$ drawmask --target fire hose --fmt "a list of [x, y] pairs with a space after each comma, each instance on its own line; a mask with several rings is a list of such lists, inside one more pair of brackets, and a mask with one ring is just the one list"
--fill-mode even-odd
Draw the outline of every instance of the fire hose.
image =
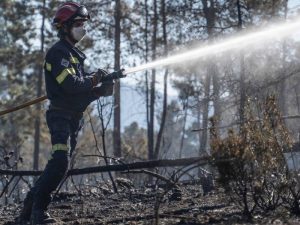
[[[41, 102], [47, 99], [47, 96], [40, 96], [42, 97], [38, 97], [30, 101], [24, 103], [15, 107], [11, 108], [1, 111], [0, 112], [0, 117], [6, 114], [22, 109], [27, 107]], [[103, 81], [105, 82], [105, 81], [118, 79], [120, 77], [116, 77], [114, 72], [106, 76]], [[124, 70], [123, 75], [126, 75], [132, 72], [130, 71], [125, 71]]]
[[36, 104], [43, 101], [48, 98], [46, 96], [42, 96], [40, 97], [39, 97], [35, 99], [22, 104], [12, 108], [4, 110], [5, 111], [0, 111], [0, 116], [2, 116], [9, 113], [25, 108], [31, 105]]

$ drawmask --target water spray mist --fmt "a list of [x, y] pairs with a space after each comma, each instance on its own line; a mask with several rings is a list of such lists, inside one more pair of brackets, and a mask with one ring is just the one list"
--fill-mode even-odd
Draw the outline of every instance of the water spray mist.
[[136, 72], [163, 66], [171, 65], [176, 63], [180, 63], [206, 57], [212, 55], [224, 52], [231, 50], [241, 49], [247, 46], [255, 45], [268, 40], [278, 39], [290, 36], [297, 31], [300, 31], [300, 17], [291, 22], [287, 22], [276, 24], [274, 24], [270, 27], [266, 29], [253, 32], [235, 37], [229, 38], [214, 44], [199, 47], [193, 50], [171, 56], [164, 58], [142, 65], [135, 67], [130, 68], [125, 70], [125, 74], [135, 73]]

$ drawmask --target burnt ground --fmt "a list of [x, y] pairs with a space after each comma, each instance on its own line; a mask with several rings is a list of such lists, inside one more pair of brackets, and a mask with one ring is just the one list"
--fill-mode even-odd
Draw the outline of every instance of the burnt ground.
[[[113, 193], [111, 189], [103, 187], [87, 187], [79, 193], [77, 192], [60, 193], [51, 204], [49, 210], [50, 214], [59, 221], [55, 224], [77, 225], [82, 224], [86, 225], [93, 224], [114, 224], [143, 225], [154, 224], [155, 219], [154, 212], [157, 193], [163, 193], [164, 189], [143, 188], [139, 189], [135, 189], [127, 187], [119, 187], [119, 194]], [[214, 224], [277, 224], [300, 224], [300, 218], [294, 216], [283, 210], [263, 215], [255, 215], [252, 222], [248, 222], [242, 215], [241, 211], [237, 206], [230, 202], [222, 190], [220, 189], [204, 196], [200, 185], [196, 184], [179, 185], [181, 192], [181, 198], [177, 191], [172, 191], [165, 195], [161, 202], [159, 210], [159, 225], [191, 225]], [[11, 225], [18, 214], [21, 206], [22, 205], [16, 205], [0, 206], [0, 224]]]

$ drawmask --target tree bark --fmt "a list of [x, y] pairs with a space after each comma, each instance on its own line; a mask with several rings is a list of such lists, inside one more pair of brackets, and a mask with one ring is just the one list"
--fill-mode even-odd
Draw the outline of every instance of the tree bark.
[[184, 114], [183, 121], [182, 134], [180, 144], [179, 154], [179, 158], [180, 158], [182, 157], [182, 153], [183, 149], [184, 141], [186, 130], [187, 112], [188, 114], [189, 97], [188, 99], [188, 96], [186, 100], [183, 100], [187, 102], [183, 103], [184, 107], [184, 111], [185, 109]]
[[[241, 50], [240, 55], [240, 85], [240, 97], [239, 112], [240, 126], [244, 126], [243, 125], [245, 121], [245, 114], [246, 96], [245, 75], [245, 67], [244, 54]], [[238, 21], [238, 29], [241, 30], [243, 25], [241, 7], [240, 0], [237, 0]]]
[[[213, 69], [214, 65], [212, 65], [209, 61], [206, 77], [205, 75], [204, 88], [203, 113], [202, 118], [203, 118], [202, 127], [202, 129], [203, 129], [200, 140], [199, 155], [203, 154], [205, 151], [207, 144], [208, 133], [207, 129], [208, 125], [208, 117], [209, 109], [210, 95], [211, 77], [214, 73]], [[203, 8], [206, 21], [207, 30], [209, 38], [213, 38], [213, 28], [215, 25], [215, 9], [214, 0], [202, 0]]]
[[216, 119], [216, 124], [217, 128], [219, 126], [219, 122], [221, 119], [221, 112], [220, 95], [220, 79], [217, 66], [215, 65], [213, 65], [213, 75], [212, 79], [213, 85], [213, 94], [212, 99], [213, 97], [214, 112], [214, 116]]
[[199, 154], [197, 155], [202, 156], [204, 152], [201, 151], [201, 147], [200, 146], [201, 146], [202, 130], [202, 124], [201, 119], [202, 113], [201, 115], [202, 104], [200, 96], [198, 96], [197, 103], [197, 121], [198, 127], [199, 129], [197, 131], [199, 130], [198, 135], [199, 145], [199, 151], [198, 149]]
[[[148, 21], [149, 17], [148, 8], [148, 0], [145, 0], [145, 52], [145, 58], [146, 64], [148, 61], [148, 55], [149, 51], [148, 44]], [[150, 106], [149, 101], [149, 85], [148, 70], [146, 70], [145, 73], [145, 86], [146, 94], [145, 92], [146, 102], [146, 119], [147, 125], [149, 128], [150, 120], [150, 114], [149, 110]], [[148, 139], [149, 137], [149, 131], [148, 133]]]
[[[40, 120], [41, 104], [37, 104], [36, 107], [36, 116], [34, 126], [35, 130], [34, 139], [34, 144], [33, 163], [33, 170], [38, 170], [39, 168], [39, 162], [40, 142]], [[43, 55], [44, 51], [44, 33], [45, 13], [45, 0], [43, 0], [42, 17], [41, 36], [41, 43], [40, 54]], [[38, 72], [37, 91], [36, 95], [38, 99], [41, 95], [42, 93], [42, 89], [43, 69], [43, 65], [42, 65], [38, 68]]]
[[202, 131], [200, 143], [199, 152], [200, 155], [204, 153], [206, 149], [208, 133], [207, 129], [208, 125], [208, 116], [209, 110], [210, 92], [210, 86], [211, 80], [209, 74], [207, 74], [205, 78], [204, 91], [203, 109], [203, 113], [202, 118], [203, 116], [202, 123], [202, 127], [203, 131]]
[[[114, 156], [117, 157], [121, 157], [122, 153], [121, 152], [121, 115], [120, 117], [121, 107], [120, 86], [120, 80], [116, 80], [115, 82], [114, 89], [114, 121], [113, 138]], [[121, 30], [121, 4], [120, 0], [116, 0], [115, 5], [114, 20], [115, 18], [115, 38], [114, 36], [115, 41], [114, 52], [115, 52], [114, 59], [114, 70], [116, 71], [120, 69], [120, 56], [121, 52], [120, 48]]]
[[[288, 110], [286, 102], [287, 102], [286, 88], [287, 84], [286, 79], [282, 79], [282, 82], [280, 82], [279, 87], [279, 95], [278, 99], [279, 103], [279, 107], [283, 115], [287, 115], [288, 114]], [[287, 47], [286, 40], [283, 40], [282, 49], [283, 53], [282, 62], [282, 70], [280, 76], [284, 77], [286, 75], [287, 63]], [[285, 22], [287, 18], [288, 5], [287, 4], [288, 2], [286, 0], [284, 7], [284, 18]]]
[[[159, 154], [160, 150], [160, 146], [162, 138], [166, 120], [167, 112], [168, 91], [168, 69], [165, 70], [164, 79], [164, 84], [163, 103], [163, 108], [162, 112], [161, 121], [156, 143], [154, 155], [154, 159], [158, 159]], [[163, 37], [164, 51], [164, 55], [166, 56], [168, 55], [168, 51], [167, 32], [166, 28], [167, 26], [166, 13], [165, 0], [161, 0], [162, 21], [163, 31]]]
[[[154, 118], [155, 106], [155, 90], [156, 74], [156, 70], [154, 69], [153, 68], [152, 73], [150, 88], [150, 115], [148, 127], [148, 159], [154, 159], [154, 122], [155, 116]], [[154, 16], [153, 19], [153, 26], [152, 47], [152, 60], [154, 61], [156, 58], [156, 53], [157, 25], [158, 21], [157, 4], [157, 0], [154, 0], [153, 3]]]

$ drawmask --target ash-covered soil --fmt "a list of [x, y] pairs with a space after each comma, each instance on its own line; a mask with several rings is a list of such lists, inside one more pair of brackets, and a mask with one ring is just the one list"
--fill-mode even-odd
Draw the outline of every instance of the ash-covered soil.
[[[79, 193], [77, 192], [60, 193], [51, 204], [49, 208], [50, 213], [58, 222], [54, 224], [78, 225], [80, 224], [89, 225], [121, 224], [136, 225], [149, 225], [155, 224], [156, 216], [155, 212], [158, 212], [158, 225], [192, 225], [215, 224], [274, 224], [278, 225], [283, 224], [300, 224], [300, 219], [283, 210], [262, 215], [255, 215], [252, 222], [246, 220], [237, 206], [230, 202], [222, 190], [216, 190], [204, 196], [200, 184], [189, 184], [187, 185], [179, 185], [181, 192], [181, 197], [177, 190], [170, 191], [162, 198], [158, 207], [158, 193], [161, 197], [165, 190], [161, 188], [145, 188], [137, 189], [130, 187], [123, 186], [118, 188], [119, 194], [113, 193], [112, 189], [104, 186], [100, 187], [87, 187]], [[14, 219], [19, 213], [21, 205], [16, 205], [0, 206], [0, 224], [10, 225], [15, 224]]]

